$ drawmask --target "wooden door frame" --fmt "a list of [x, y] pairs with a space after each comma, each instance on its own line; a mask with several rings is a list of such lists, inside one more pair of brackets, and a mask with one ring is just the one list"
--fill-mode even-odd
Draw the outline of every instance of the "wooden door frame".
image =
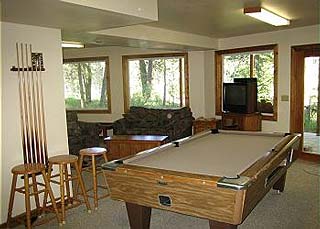
[[[290, 132], [295, 133], [299, 133], [303, 134], [304, 126], [304, 113], [303, 115], [304, 107], [304, 58], [312, 56], [320, 56], [320, 44], [311, 44], [307, 45], [291, 46], [291, 75], [290, 98]], [[300, 150], [302, 152], [303, 140], [300, 145]]]

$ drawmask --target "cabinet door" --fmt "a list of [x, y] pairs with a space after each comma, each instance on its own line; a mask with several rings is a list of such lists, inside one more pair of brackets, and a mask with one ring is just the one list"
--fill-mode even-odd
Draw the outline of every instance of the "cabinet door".
[[254, 115], [252, 116], [248, 116], [243, 119], [243, 130], [248, 131], [260, 131], [261, 129], [261, 116], [259, 115]]
[[106, 143], [107, 151], [108, 149], [107, 157], [109, 161], [114, 160], [120, 158], [120, 152], [119, 145], [114, 143], [115, 142], [107, 141]]

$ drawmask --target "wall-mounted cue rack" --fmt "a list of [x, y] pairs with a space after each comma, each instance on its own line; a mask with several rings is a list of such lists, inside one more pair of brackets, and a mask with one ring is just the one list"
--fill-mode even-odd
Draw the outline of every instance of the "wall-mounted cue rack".
[[43, 57], [42, 53], [32, 52], [32, 45], [30, 44], [16, 43], [17, 66], [14, 66], [9, 70], [17, 72], [18, 76], [20, 108], [20, 112], [21, 134], [22, 144], [24, 163], [40, 163], [47, 164], [48, 159], [46, 135], [45, 114], [43, 94], [42, 72], [45, 70], [43, 62]]
[[12, 66], [10, 69], [10, 71], [16, 71], [14, 72], [21, 71], [45, 71], [45, 70], [43, 62], [43, 55], [44, 54], [40, 53], [31, 52], [31, 65], [33, 66], [26, 67], [28, 66], [20, 67]]

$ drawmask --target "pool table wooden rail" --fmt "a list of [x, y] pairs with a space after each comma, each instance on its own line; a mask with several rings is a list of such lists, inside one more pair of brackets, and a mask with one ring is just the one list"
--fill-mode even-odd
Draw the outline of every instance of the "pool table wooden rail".
[[[217, 183], [220, 178], [216, 177], [203, 176], [199, 175], [188, 176], [180, 172], [169, 172], [156, 170], [145, 168], [138, 169], [134, 166], [124, 165], [116, 171], [105, 170], [109, 186], [111, 187], [111, 198], [141, 205], [173, 211], [184, 214], [210, 219], [220, 219], [224, 221], [232, 223], [240, 220], [237, 216], [240, 216], [241, 208], [243, 200], [243, 191], [238, 191], [230, 189], [217, 188]], [[171, 206], [166, 206], [159, 204], [159, 195], [163, 195], [170, 196], [172, 202]]]
[[288, 135], [285, 140], [280, 143], [275, 150], [265, 157], [263, 157], [241, 174], [243, 176], [247, 176], [251, 177], [253, 181], [251, 185], [246, 191], [246, 195], [243, 212], [242, 218], [245, 219], [258, 203], [265, 195], [268, 191], [272, 188], [281, 192], [284, 190], [287, 169], [291, 166], [294, 150], [298, 150], [300, 139], [300, 135]]
[[[272, 187], [283, 192], [286, 172], [291, 163], [292, 154], [292, 150], [299, 145], [300, 135], [288, 135], [267, 155], [261, 158], [255, 163], [239, 175], [250, 177], [250, 184], [246, 189], [239, 190], [217, 187], [221, 177], [195, 174], [157, 169], [134, 165], [126, 164], [121, 164], [113, 169], [105, 169], [105, 171], [111, 194], [111, 198], [120, 200], [137, 205], [163, 209], [207, 219], [211, 222], [220, 222], [231, 225], [237, 225], [242, 223], [252, 210], [264, 196]], [[170, 203], [168, 206], [159, 202], [160, 196], [170, 197]], [[160, 151], [164, 150], [168, 147], [172, 147], [170, 143], [160, 147]], [[154, 150], [148, 150], [138, 156], [144, 156]]]

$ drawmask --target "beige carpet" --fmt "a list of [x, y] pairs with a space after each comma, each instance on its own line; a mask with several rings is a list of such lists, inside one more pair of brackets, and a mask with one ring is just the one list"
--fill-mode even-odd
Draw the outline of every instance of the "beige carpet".
[[[299, 160], [292, 165], [288, 172], [285, 192], [279, 195], [274, 191], [270, 191], [247, 218], [238, 228], [243, 229], [271, 229], [275, 228], [292, 229], [320, 229], [320, 219], [319, 208], [320, 204], [319, 177], [319, 165]], [[80, 206], [67, 212], [67, 223], [61, 228], [95, 228], [118, 229], [129, 228], [125, 205], [121, 202], [108, 199], [99, 200], [99, 209], [88, 214], [84, 206]], [[196, 229], [209, 228], [208, 220], [183, 215], [161, 210], [153, 209], [151, 219], [151, 229], [187, 229], [185, 228]], [[39, 226], [36, 228], [59, 228], [58, 223], [54, 220], [45, 225]]]

